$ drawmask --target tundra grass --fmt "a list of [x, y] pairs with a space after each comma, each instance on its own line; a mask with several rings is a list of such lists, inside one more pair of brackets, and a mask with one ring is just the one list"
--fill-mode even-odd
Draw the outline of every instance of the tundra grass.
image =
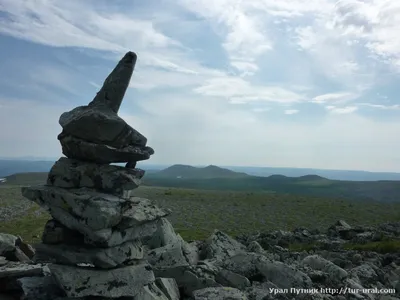
[[[173, 212], [168, 218], [176, 230], [185, 240], [201, 240], [207, 238], [216, 228], [234, 236], [242, 234], [282, 229], [283, 230], [292, 230], [297, 227], [317, 228], [324, 230], [339, 219], [344, 219], [351, 225], [373, 225], [386, 222], [400, 220], [400, 203], [355, 202], [337, 199], [288, 195], [282, 195], [260, 192], [235, 192], [153, 187], [142, 186], [136, 190], [136, 196], [144, 197], [155, 201], [161, 207], [170, 208]], [[19, 235], [28, 242], [37, 241], [49, 216], [47, 213], [38, 213], [37, 205], [31, 205], [28, 209], [13, 219], [4, 222], [0, 220], [0, 231]], [[1, 208], [5, 206], [12, 208], [27, 202], [20, 194], [20, 187], [0, 188], [0, 219], [1, 217]]]

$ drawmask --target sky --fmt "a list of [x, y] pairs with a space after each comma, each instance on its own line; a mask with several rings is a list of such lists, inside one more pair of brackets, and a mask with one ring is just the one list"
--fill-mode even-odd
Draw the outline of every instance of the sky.
[[148, 145], [156, 150], [149, 162], [155, 164], [172, 164], [291, 167], [380, 171], [400, 171], [400, 39], [397, 32], [400, 27], [400, 0], [308, 0], [306, 5], [304, 0], [73, 0], [0, 0], [0, 157], [61, 157], [61, 147], [56, 137], [61, 131], [58, 120], [61, 113], [90, 102], [111, 70], [127, 51], [137, 52], [138, 59], [132, 79], [119, 113], [128, 123], [148, 138]]

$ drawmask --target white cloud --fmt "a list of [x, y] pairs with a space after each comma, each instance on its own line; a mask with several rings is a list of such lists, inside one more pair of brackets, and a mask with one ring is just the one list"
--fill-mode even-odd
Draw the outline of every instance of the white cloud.
[[311, 102], [322, 104], [327, 102], [334, 103], [341, 103], [356, 99], [359, 95], [353, 93], [347, 92], [337, 92], [335, 93], [331, 93], [319, 95], [313, 98]]
[[281, 103], [291, 103], [298, 102], [305, 99], [305, 96], [290, 90], [276, 86], [259, 86], [251, 85], [249, 82], [242, 78], [236, 77], [227, 77], [216, 77], [205, 81], [202, 86], [195, 89], [194, 91], [205, 96], [213, 96], [226, 98], [230, 99], [232, 103], [243, 103], [255, 101], [265, 101]]
[[326, 109], [330, 112], [334, 114], [350, 114], [358, 110], [358, 107], [356, 106], [337, 107], [335, 106], [326, 106]]
[[299, 110], [293, 109], [287, 109], [289, 110], [285, 110], [284, 113], [288, 115], [291, 115], [296, 114], [300, 111]]
[[[150, 145], [154, 147], [156, 154], [151, 158], [151, 163], [174, 163], [236, 165], [260, 165], [260, 160], [264, 166], [313, 167], [340, 169], [397, 170], [393, 162], [399, 155], [391, 149], [400, 146], [400, 141], [392, 139], [400, 129], [400, 122], [395, 120], [384, 122], [377, 122], [355, 114], [330, 114], [321, 122], [308, 124], [267, 118], [262, 114], [254, 114], [250, 111], [229, 108], [224, 104], [212, 98], [187, 99], [176, 96], [173, 103], [157, 98], [139, 104], [149, 113], [154, 113], [156, 117], [149, 122], [147, 117], [125, 115], [124, 118], [134, 127], [148, 136]], [[249, 147], [254, 150], [251, 155], [241, 155], [248, 152]]]
[[[144, 1], [134, 7], [129, 1], [76, 0], [62, 1], [0, 0], [0, 33], [46, 46], [96, 50], [85, 53], [117, 61], [126, 50], [133, 50], [138, 53], [139, 59], [130, 86], [146, 97], [145, 101], [135, 101], [135, 106], [141, 109], [131, 111], [121, 108], [122, 116], [134, 127], [147, 136], [156, 153], [150, 162], [157, 163], [181, 163], [198, 164], [291, 166], [354, 169], [394, 170], [399, 168], [399, 153], [392, 150], [400, 145], [394, 138], [400, 129], [399, 121], [377, 122], [362, 116], [362, 107], [371, 107], [384, 118], [385, 111], [400, 109], [398, 104], [378, 96], [369, 104], [364, 92], [372, 87], [379, 88], [387, 83], [378, 71], [387, 71], [384, 63], [396, 68], [400, 66], [400, 49], [395, 29], [399, 27], [398, 0], [343, 0], [338, 4], [330, 0], [311, 0], [306, 3], [302, 0], [217, 0], [213, 1], [169, 0], [158, 3], [157, 12]], [[42, 101], [7, 99], [0, 100], [0, 126], [10, 126], [14, 131], [0, 132], [0, 140], [5, 142], [0, 155], [14, 155], [54, 156], [61, 151], [56, 137], [60, 128], [56, 126], [59, 115], [68, 108], [43, 103], [56, 98], [48, 94]], [[35, 83], [35, 91], [45, 91], [48, 85], [69, 92], [79, 89], [81, 81], [98, 89], [103, 83], [89, 77], [77, 78], [63, 69], [54, 69], [52, 65], [44, 64], [27, 72], [27, 79], [20, 83], [21, 90]], [[323, 105], [327, 111], [321, 118], [313, 118], [313, 110], [301, 109], [306, 102]], [[265, 113], [276, 106], [287, 115], [301, 112], [295, 122], [282, 114]], [[68, 63], [75, 68], [85, 69], [72, 54]], [[189, 30], [184, 28], [193, 13], [197, 16]], [[398, 81], [390, 70], [387, 74], [392, 81]], [[133, 100], [129, 90], [125, 101]], [[98, 70], [105, 69], [100, 59]], [[308, 118], [308, 122], [302, 122], [302, 117]], [[249, 148], [255, 150], [248, 156]]]
[[357, 105], [371, 107], [371, 108], [375, 108], [383, 110], [400, 110], [400, 106], [399, 104], [391, 105], [374, 104], [372, 103], [357, 103]]
[[273, 45], [271, 40], [267, 34], [264, 21], [267, 16], [251, 5], [247, 5], [246, 1], [239, 1], [219, 0], [215, 1], [201, 0], [196, 1], [186, 0], [177, 1], [186, 9], [194, 13], [199, 16], [208, 20], [216, 27], [216, 32], [221, 35], [224, 41], [223, 45], [232, 61], [232, 65], [242, 71], [247, 71], [249, 65], [259, 56], [267, 51], [272, 49]]
[[390, 0], [380, 1], [376, 0], [362, 1], [352, 1], [348, 0], [339, 2], [336, 6], [336, 11], [335, 28], [340, 30], [341, 34], [347, 37], [364, 43], [367, 49], [378, 56], [382, 60], [387, 62], [393, 66], [398, 68], [400, 65], [396, 65], [400, 59], [400, 42], [397, 37], [400, 24], [400, 19], [399, 15], [400, 9], [400, 3], [395, 0]]

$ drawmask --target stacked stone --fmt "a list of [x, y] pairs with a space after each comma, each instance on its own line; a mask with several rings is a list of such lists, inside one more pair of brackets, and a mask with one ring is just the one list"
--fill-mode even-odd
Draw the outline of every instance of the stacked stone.
[[[49, 266], [52, 276], [68, 297], [72, 298], [99, 297], [108, 298], [131, 297], [128, 299], [177, 299], [178, 295], [167, 295], [162, 291], [177, 289], [174, 281], [155, 278], [152, 268], [145, 258], [145, 250], [164, 246], [177, 237], [171, 225], [165, 218], [171, 212], [157, 207], [150, 200], [132, 196], [132, 193], [139, 185], [145, 171], [135, 168], [136, 162], [147, 159], [154, 153], [153, 149], [147, 146], [147, 139], [123, 120], [117, 114], [132, 75], [137, 57], [135, 53], [128, 52], [109, 75], [93, 101], [86, 106], [81, 106], [61, 115], [59, 122], [63, 129], [58, 137], [65, 157], [60, 158], [49, 172], [47, 184], [42, 186], [28, 187], [22, 189], [23, 196], [37, 203], [48, 210], [53, 219], [46, 224], [41, 244], [36, 245], [36, 262], [50, 262]], [[126, 163], [125, 167], [109, 164], [111, 163]]]

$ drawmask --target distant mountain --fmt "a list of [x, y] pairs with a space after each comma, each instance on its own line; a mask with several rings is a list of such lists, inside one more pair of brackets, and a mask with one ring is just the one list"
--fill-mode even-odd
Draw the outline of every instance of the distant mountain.
[[352, 170], [333, 170], [323, 169], [301, 168], [258, 167], [234, 166], [222, 166], [225, 168], [238, 172], [244, 172], [250, 175], [257, 176], [261, 176], [266, 177], [277, 174], [286, 176], [291, 177], [298, 177], [307, 175], [312, 174], [320, 176], [328, 179], [335, 180], [358, 181], [367, 181], [390, 180], [400, 180], [400, 173], [392, 172], [375, 172]]
[[[202, 168], [178, 165], [166, 169], [158, 172], [150, 172], [146, 173], [142, 183], [143, 185], [152, 186], [184, 188], [207, 190], [227, 190], [241, 192], [264, 192], [280, 194], [285, 194], [326, 198], [342, 198], [357, 201], [370, 201], [372, 200], [382, 202], [400, 202], [400, 181], [346, 181], [332, 180], [314, 175], [309, 175], [298, 177], [289, 177], [281, 175], [273, 175], [269, 177], [251, 176], [244, 173], [237, 173], [221, 168], [213, 166]], [[32, 172], [30, 173], [20, 173], [4, 177], [8, 180], [0, 185], [30, 185], [45, 184], [48, 172]], [[194, 177], [188, 178], [178, 174], [187, 174]]]
[[18, 173], [35, 172], [49, 172], [51, 168], [55, 161], [41, 161], [19, 160], [10, 160], [0, 160], [0, 178], [8, 176], [14, 174]]
[[201, 179], [224, 178], [239, 178], [248, 177], [249, 175], [245, 173], [241, 172], [234, 172], [234, 171], [219, 167], [214, 165], [210, 165], [206, 167], [192, 167], [194, 166], [176, 164], [163, 170], [156, 172], [152, 172], [151, 175], [153, 177], [165, 178], [178, 179]]
[[[143, 185], [182, 188], [213, 190], [223, 190], [257, 192], [264, 192], [282, 194], [289, 194], [303, 196], [311, 196], [333, 198], [344, 198], [349, 200], [391, 202], [400, 202], [400, 181], [354, 181], [332, 180], [316, 175], [308, 175], [297, 177], [289, 177], [282, 175], [272, 175], [268, 177], [257, 176], [253, 176], [242, 173], [230, 172], [226, 169], [213, 166], [202, 168], [198, 168], [190, 166], [176, 165], [159, 172], [151, 173], [145, 175]], [[206, 170], [213, 170], [215, 175], [210, 175]], [[226, 176], [228, 173], [232, 177]]]
[[[400, 173], [392, 172], [374, 172], [351, 170], [331, 170], [323, 169], [301, 168], [257, 167], [237, 166], [220, 166], [219, 169], [226, 169], [238, 173], [245, 173], [254, 176], [267, 177], [273, 175], [281, 175], [291, 177], [298, 177], [312, 174], [333, 180], [358, 181], [398, 180], [400, 180]], [[51, 167], [57, 159], [46, 158], [40, 159], [32, 157], [24, 157], [16, 159], [10, 158], [4, 158], [0, 157], [0, 178], [12, 174], [26, 172], [45, 172], [49, 171]], [[162, 165], [152, 164], [147, 161], [142, 161], [138, 163], [138, 167], [145, 170], [148, 173], [155, 173], [168, 167], [167, 165]], [[204, 168], [204, 166], [195, 166], [198, 168]]]

